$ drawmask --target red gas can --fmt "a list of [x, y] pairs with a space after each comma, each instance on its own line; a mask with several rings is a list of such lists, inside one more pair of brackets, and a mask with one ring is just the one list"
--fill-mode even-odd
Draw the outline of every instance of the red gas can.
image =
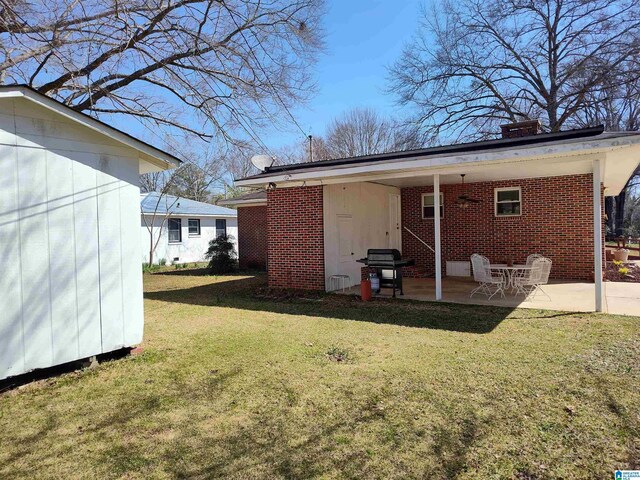
[[371, 281], [367, 279], [361, 281], [361, 295], [362, 301], [370, 301], [372, 297], [372, 294]]

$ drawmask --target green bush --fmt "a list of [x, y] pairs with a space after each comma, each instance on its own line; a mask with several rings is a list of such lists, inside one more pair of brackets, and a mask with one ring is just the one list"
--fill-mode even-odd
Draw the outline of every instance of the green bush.
[[159, 260], [159, 265], [162, 266], [166, 266], [167, 262], [168, 261], [164, 258], [163, 258]]
[[210, 261], [207, 268], [210, 274], [224, 274], [231, 273], [237, 270], [237, 256], [233, 245], [234, 236], [223, 234], [214, 239], [209, 242], [209, 248], [205, 254], [205, 258]]

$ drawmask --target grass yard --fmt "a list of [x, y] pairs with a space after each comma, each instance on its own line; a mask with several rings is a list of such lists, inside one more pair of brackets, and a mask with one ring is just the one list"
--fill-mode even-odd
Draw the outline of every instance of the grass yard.
[[66, 374], [9, 391], [0, 396], [0, 478], [257, 478], [600, 479], [612, 478], [615, 468], [640, 468], [640, 318], [378, 300], [367, 305], [345, 296], [278, 294], [263, 288], [264, 277], [205, 277], [183, 270], [145, 276], [146, 328], [143, 354], [101, 364], [97, 368]]

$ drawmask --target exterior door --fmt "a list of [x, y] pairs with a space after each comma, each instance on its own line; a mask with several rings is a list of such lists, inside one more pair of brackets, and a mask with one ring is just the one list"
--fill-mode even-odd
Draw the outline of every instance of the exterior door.
[[400, 194], [389, 194], [389, 237], [388, 235], [389, 242], [389, 248], [401, 250], [401, 209]]
[[339, 262], [342, 270], [342, 265], [346, 263], [350, 263], [355, 261], [355, 257], [353, 247], [353, 221], [351, 215], [338, 215], [337, 219], [338, 229], [339, 260]]

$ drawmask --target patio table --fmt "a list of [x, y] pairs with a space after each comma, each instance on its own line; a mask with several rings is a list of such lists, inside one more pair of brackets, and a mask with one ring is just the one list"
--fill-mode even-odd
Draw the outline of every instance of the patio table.
[[505, 264], [494, 264], [490, 265], [490, 270], [496, 270], [500, 271], [506, 280], [506, 287], [511, 290], [516, 290], [515, 279], [517, 276], [518, 272], [522, 272], [524, 271], [531, 270], [533, 266], [523, 265], [517, 265], [509, 266]]

